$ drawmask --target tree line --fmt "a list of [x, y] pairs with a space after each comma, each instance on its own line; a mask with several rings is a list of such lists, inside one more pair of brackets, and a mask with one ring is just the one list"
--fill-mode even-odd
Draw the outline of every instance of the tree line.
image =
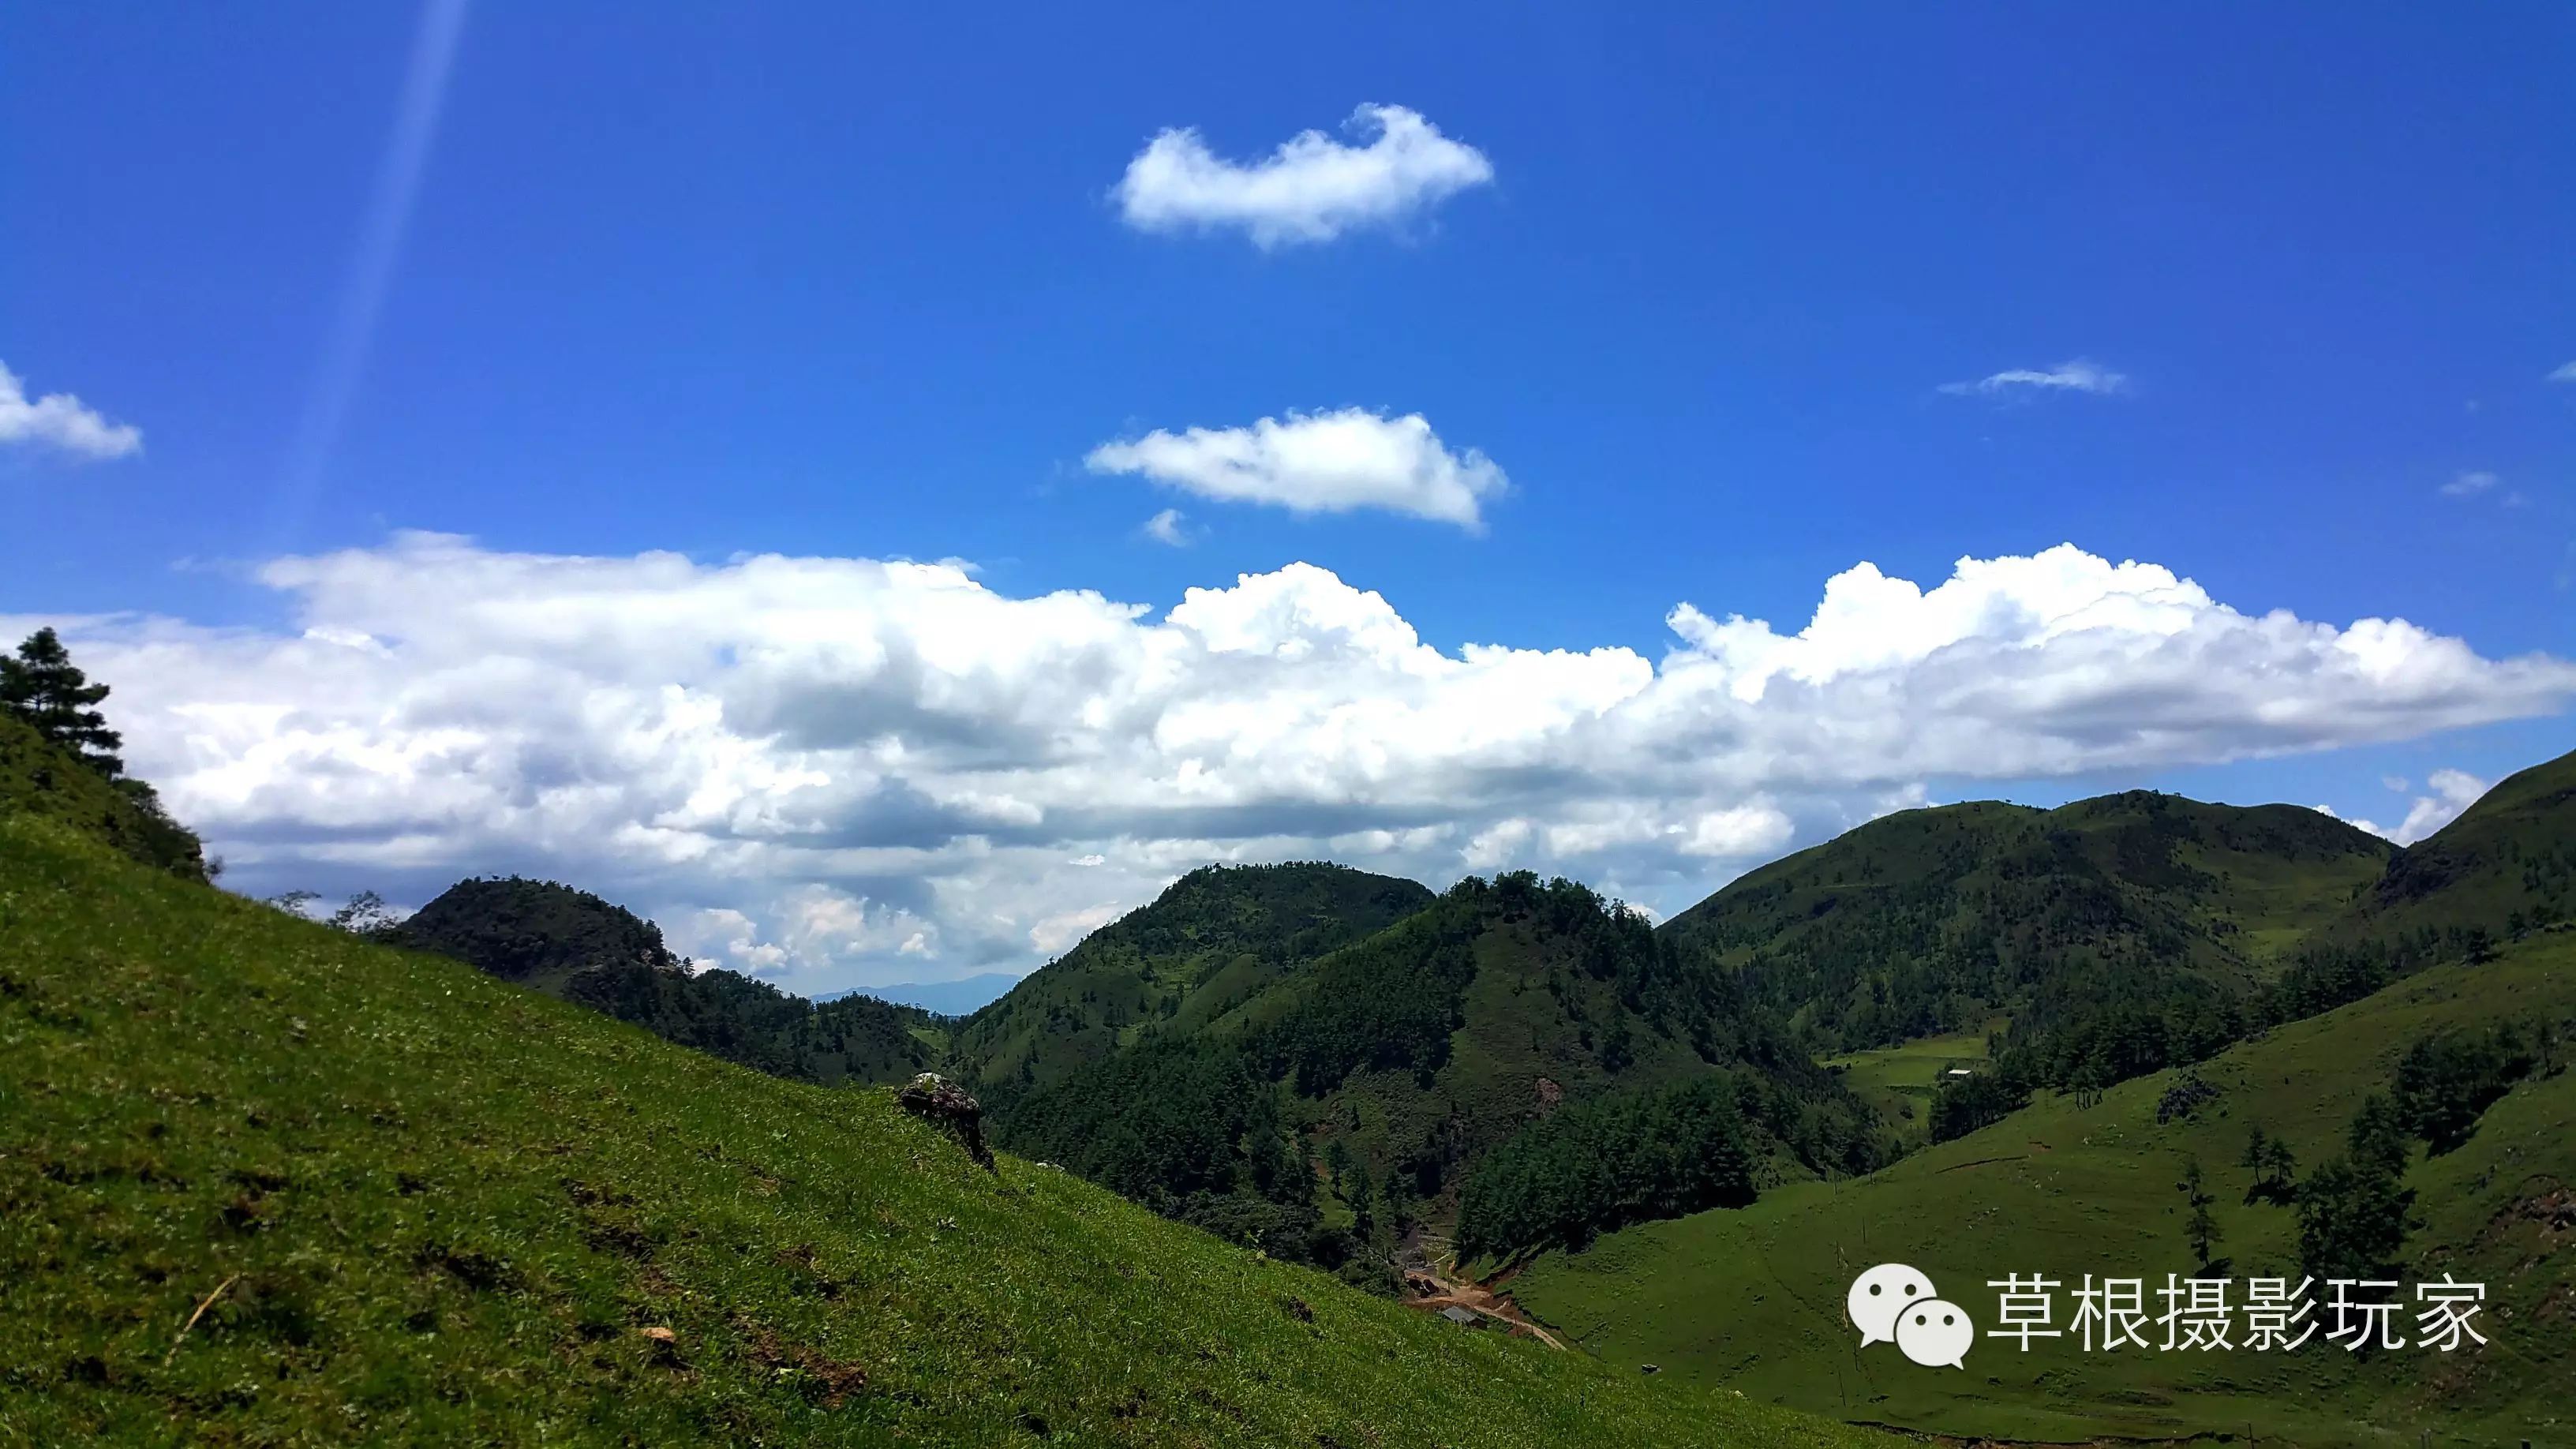
[[1566, 1106], [1503, 1143], [1474, 1166], [1462, 1190], [1455, 1239], [1461, 1258], [1502, 1257], [1540, 1248], [1581, 1248], [1597, 1236], [1632, 1223], [1751, 1203], [1757, 1192], [1741, 1094], [1747, 1086], [1731, 1073], [1722, 1072], [1662, 1089], [1612, 1095]]
[[[39, 743], [37, 753], [66, 761], [116, 806], [104, 811], [84, 811], [112, 842], [135, 859], [190, 879], [206, 880], [221, 873], [222, 862], [205, 860], [199, 839], [169, 816], [154, 786], [130, 774], [122, 757], [123, 735], [110, 727], [100, 706], [113, 692], [108, 684], [92, 682], [74, 662], [55, 629], [43, 626], [25, 638], [13, 652], [0, 653], [0, 716], [23, 726]], [[53, 767], [39, 760], [20, 767], [25, 785], [60, 799], [71, 783], [52, 776]], [[114, 821], [99, 821], [100, 813], [118, 816]]]

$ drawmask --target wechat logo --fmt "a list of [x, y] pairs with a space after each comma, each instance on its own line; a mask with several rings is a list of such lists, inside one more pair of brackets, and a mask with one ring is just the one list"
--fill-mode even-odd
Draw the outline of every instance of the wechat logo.
[[1848, 1292], [1846, 1305], [1849, 1319], [1862, 1330], [1861, 1346], [1893, 1341], [1910, 1360], [1926, 1367], [1948, 1366], [1964, 1370], [1963, 1355], [1975, 1338], [1975, 1328], [1965, 1309], [1940, 1298], [1929, 1277], [1908, 1265], [1890, 1263], [1870, 1268], [1855, 1279]]

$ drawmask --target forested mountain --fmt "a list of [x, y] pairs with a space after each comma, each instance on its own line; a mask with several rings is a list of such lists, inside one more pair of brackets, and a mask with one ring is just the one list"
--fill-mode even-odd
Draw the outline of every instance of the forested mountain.
[[1664, 935], [1709, 949], [1738, 972], [1748, 995], [1790, 1021], [1805, 1042], [1824, 1053], [1872, 1047], [1945, 1031], [1975, 1030], [1999, 1014], [2040, 1029], [2110, 1001], [2133, 1000], [2188, 1010], [2267, 980], [2283, 954], [2378, 879], [2394, 850], [2387, 842], [2314, 811], [2289, 806], [2233, 807], [2132, 791], [2045, 811], [1989, 801], [1899, 813], [1748, 874], [1665, 924]]
[[1748, 1134], [1815, 1169], [1852, 1170], [1874, 1164], [1883, 1147], [1864, 1111], [1746, 1005], [1728, 974], [1658, 940], [1643, 920], [1576, 884], [1520, 874], [1467, 880], [1397, 924], [1302, 967], [1286, 968], [1228, 1011], [1146, 1025], [1132, 1044], [998, 1103], [1000, 1140], [1034, 1156], [1052, 1158], [1165, 1212], [1286, 1254], [1338, 1265], [1440, 1204], [1479, 1157], [1568, 1101], [1713, 1077], [1718, 1066], [1741, 1066]]
[[735, 972], [718, 969], [692, 971], [666, 947], [658, 927], [592, 894], [553, 882], [493, 878], [462, 881], [386, 934], [389, 942], [453, 957], [500, 977], [646, 1028], [671, 1041], [776, 1075], [822, 1084], [893, 1082], [923, 1070], [938, 1058], [937, 1035], [928, 1014], [859, 995], [816, 1004]]
[[1057, 1082], [1073, 1070], [1106, 1059], [1152, 1024], [1190, 1031], [1239, 1006], [1285, 972], [1372, 934], [1431, 904], [1432, 892], [1414, 882], [1321, 862], [1246, 867], [1210, 866], [1187, 873], [1151, 903], [1091, 933], [1067, 953], [969, 1017], [954, 1037], [953, 1056], [965, 1078], [988, 1095], [1012, 1096]]
[[[2576, 1075], [2564, 1071], [2576, 1032], [2576, 923], [2567, 912], [2567, 863], [2576, 853], [2576, 756], [2510, 777], [2444, 830], [2392, 857], [2384, 874], [2279, 956], [2278, 974], [2242, 996], [2243, 1036], [2125, 1082], [2043, 1093], [2046, 1035], [2012, 1046], [1964, 1092], [2012, 1092], [2000, 1111], [1861, 1181], [1767, 1194], [1747, 1208], [1619, 1233], [1516, 1279], [1524, 1303], [1615, 1361], [1718, 1365], [1750, 1395], [1963, 1435], [2065, 1443], [2252, 1432], [2264, 1442], [2371, 1444], [2393, 1423], [2433, 1423], [2461, 1441], [2507, 1441], [2562, 1412], [2576, 1356], [2562, 1327], [2576, 1288], [2569, 1182], [2576, 1181]], [[2037, 1355], [1989, 1354], [1959, 1378], [1855, 1362], [1837, 1304], [1854, 1262], [1893, 1259], [1938, 1275], [2233, 1272], [2422, 1282], [2449, 1275], [2483, 1284], [2492, 1343], [2470, 1353], [2284, 1355], [2258, 1380], [2221, 1355], [2100, 1355], [2077, 1377]]]

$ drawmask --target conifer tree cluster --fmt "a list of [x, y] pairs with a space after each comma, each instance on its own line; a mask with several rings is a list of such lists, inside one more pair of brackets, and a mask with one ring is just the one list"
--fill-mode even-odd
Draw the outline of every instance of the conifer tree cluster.
[[56, 630], [46, 626], [29, 635], [11, 652], [0, 652], [0, 717], [23, 725], [42, 745], [21, 744], [52, 760], [68, 757], [99, 777], [86, 792], [72, 789], [54, 766], [36, 763], [25, 777], [39, 793], [69, 800], [97, 791], [99, 782], [129, 806], [118, 823], [102, 827], [114, 844], [136, 858], [192, 879], [206, 879], [221, 866], [205, 859], [196, 837], [169, 819], [151, 785], [128, 774], [120, 753], [124, 741], [99, 708], [112, 691], [105, 683], [93, 683], [72, 660]]
[[50, 743], [70, 753], [110, 780], [123, 780], [125, 767], [119, 754], [123, 736], [108, 727], [99, 706], [111, 692], [109, 685], [89, 683], [85, 673], [73, 664], [56, 631], [50, 626], [38, 629], [19, 644], [14, 656], [0, 655], [0, 706], [30, 725]]

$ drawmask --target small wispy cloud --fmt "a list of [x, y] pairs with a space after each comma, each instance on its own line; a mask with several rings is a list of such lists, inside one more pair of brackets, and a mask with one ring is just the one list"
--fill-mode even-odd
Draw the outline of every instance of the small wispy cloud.
[[2469, 471], [2458, 474], [2454, 479], [2442, 485], [2439, 491], [2444, 497], [2465, 498], [2477, 496], [2493, 490], [2500, 480], [2496, 474], [2486, 471]]
[[1184, 515], [1177, 509], [1166, 508], [1155, 514], [1142, 525], [1142, 532], [1149, 539], [1173, 547], [1187, 547], [1193, 540], [1183, 525]]
[[1942, 384], [1938, 390], [1949, 395], [2002, 395], [2024, 390], [2071, 392], [2099, 395], [2116, 395], [2126, 391], [2130, 382], [2126, 375], [2084, 359], [2074, 359], [2046, 369], [2009, 369], [1977, 379]]
[[1360, 106], [1346, 126], [1366, 144], [1348, 145], [1317, 130], [1302, 131], [1259, 162], [1239, 163], [1217, 156], [1194, 129], [1164, 129], [1133, 159], [1113, 194], [1128, 225], [1145, 231], [1240, 228], [1260, 247], [1328, 241], [1353, 228], [1396, 222], [1465, 189], [1490, 182], [1495, 171], [1483, 152], [1443, 135], [1425, 116], [1401, 106], [1368, 104]]
[[0, 443], [46, 446], [87, 459], [110, 459], [141, 451], [141, 431], [133, 425], [111, 423], [99, 412], [70, 393], [55, 393], [29, 399], [22, 378], [0, 363]]
[[[2416, 795], [2400, 823], [2387, 827], [2362, 818], [2347, 818], [2347, 824], [2402, 845], [2411, 845], [2431, 835], [2458, 818], [2490, 788], [2493, 783], [2456, 769], [2437, 769], [2426, 779], [2427, 794]], [[2397, 793], [2406, 793], [2406, 780], [2392, 777], [2382, 781]], [[2343, 818], [2326, 805], [2312, 807], [2335, 818]]]
[[2576, 361], [2571, 361], [2549, 372], [2545, 380], [2553, 382], [2576, 384]]
[[1448, 449], [1420, 413], [1391, 418], [1356, 407], [1333, 412], [1260, 419], [1248, 427], [1217, 429], [1193, 427], [1180, 434], [1158, 429], [1140, 438], [1102, 445], [1086, 456], [1085, 465], [1096, 474], [1135, 474], [1204, 498], [1281, 506], [1300, 513], [1339, 513], [1376, 509], [1482, 529], [1481, 503], [1509, 490], [1505, 473], [1478, 449]]

